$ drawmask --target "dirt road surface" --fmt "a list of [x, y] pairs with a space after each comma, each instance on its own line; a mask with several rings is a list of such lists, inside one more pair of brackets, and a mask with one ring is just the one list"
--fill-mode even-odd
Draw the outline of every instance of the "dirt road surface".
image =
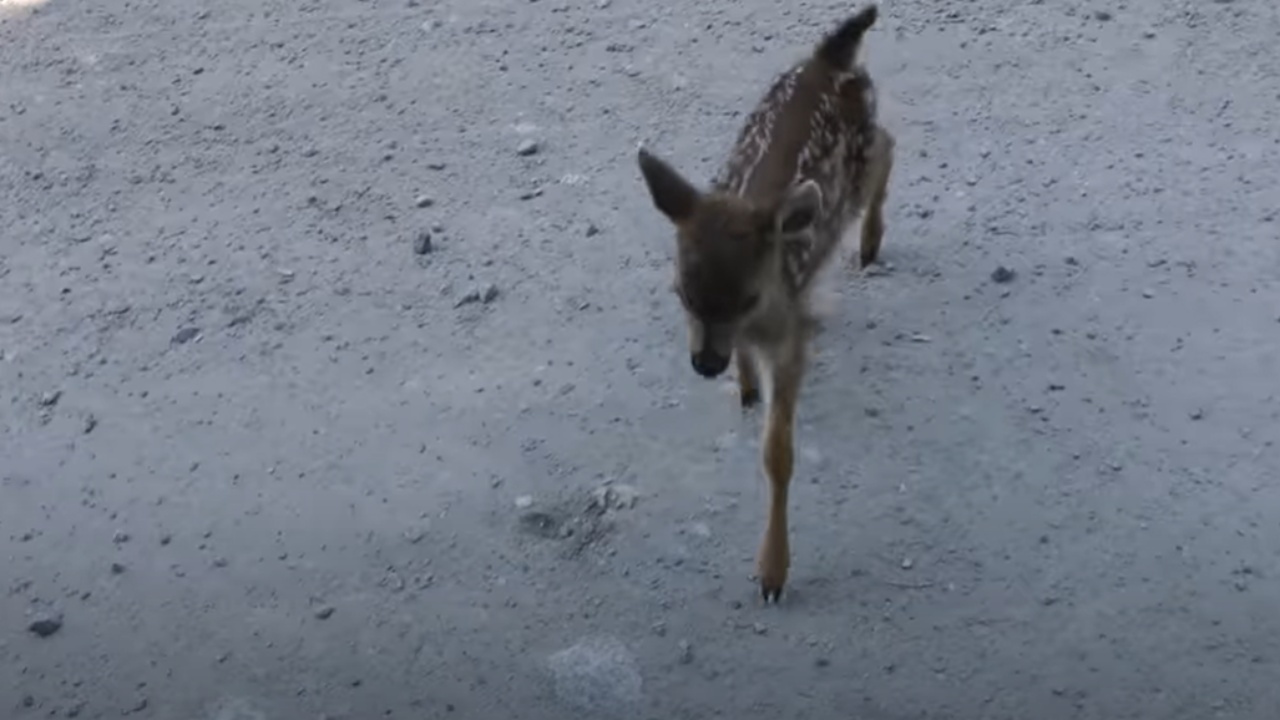
[[1280, 12], [1271, 1], [886, 2], [865, 50], [899, 147], [881, 269], [847, 272], [800, 409], [791, 584], [781, 607], [762, 607], [750, 577], [767, 491], [757, 463], [760, 416], [741, 417], [730, 380], [705, 382], [690, 371], [670, 275], [671, 235], [645, 194], [633, 156], [642, 140], [694, 177], [708, 178], [764, 85], [857, 4], [628, 0], [0, 1], [0, 716], [184, 720], [706, 718], [1274, 720], [1280, 713], [1280, 476], [1276, 391], [1280, 384]]

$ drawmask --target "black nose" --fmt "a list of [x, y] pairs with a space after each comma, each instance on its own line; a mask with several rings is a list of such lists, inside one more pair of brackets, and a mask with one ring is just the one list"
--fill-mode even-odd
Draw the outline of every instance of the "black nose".
[[713, 378], [721, 374], [727, 369], [729, 362], [729, 357], [720, 355], [713, 351], [704, 349], [695, 353], [691, 357], [691, 362], [694, 369], [698, 374], [706, 378]]

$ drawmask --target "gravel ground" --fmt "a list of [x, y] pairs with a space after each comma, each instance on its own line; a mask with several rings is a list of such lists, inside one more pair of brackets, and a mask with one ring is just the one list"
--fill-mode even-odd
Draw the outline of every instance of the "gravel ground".
[[710, 384], [689, 371], [677, 301], [669, 292], [671, 236], [641, 184], [633, 153], [642, 140], [693, 176], [710, 177], [747, 110], [772, 77], [857, 4], [606, 0], [0, 1], [0, 716], [222, 720], [465, 718], [1251, 719], [1280, 715], [1280, 465], [1276, 450], [1280, 348], [1280, 55], [1280, 11], [1268, 0], [885, 2], [866, 51], [898, 149], [881, 269], [840, 274], [835, 320], [820, 341], [800, 412], [790, 588], [781, 607], [762, 607], [750, 578], [767, 492], [757, 462], [760, 415], [740, 416], [730, 379]]

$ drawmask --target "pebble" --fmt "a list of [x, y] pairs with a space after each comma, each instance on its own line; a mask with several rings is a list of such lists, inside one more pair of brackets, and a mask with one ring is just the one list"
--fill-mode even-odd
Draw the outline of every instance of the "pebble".
[[1105, 22], [1109, 21], [1113, 19], [1113, 14], [1106, 10], [1097, 10], [1094, 14], [1095, 18], [1100, 21]]
[[119, 562], [112, 562], [110, 568], [111, 572], [116, 575], [124, 573], [126, 569], [125, 565]]
[[516, 151], [519, 156], [531, 156], [537, 153], [539, 149], [539, 145], [535, 140], [529, 139], [523, 139], [518, 145]]
[[1144, 289], [1142, 292], [1142, 296], [1147, 299], [1155, 298], [1155, 292], [1150, 289]]
[[532, 506], [534, 500], [531, 495], [523, 495], [515, 498], [515, 506], [520, 509], [526, 509]]
[[424, 255], [430, 253], [434, 248], [431, 234], [425, 230], [418, 233], [413, 242], [413, 252], [418, 255]]
[[53, 390], [42, 394], [39, 400], [39, 404], [43, 407], [53, 407], [58, 403], [62, 395], [62, 390]]
[[629, 714], [642, 699], [642, 680], [636, 659], [622, 641], [612, 636], [603, 635], [584, 638], [572, 646], [554, 653], [548, 657], [547, 664], [553, 678], [555, 693], [560, 701], [585, 712], [624, 715]]
[[906, 570], [911, 570], [914, 566], [914, 561], [909, 557], [902, 559], [901, 567]]
[[114, 544], [120, 544], [130, 541], [130, 535], [126, 532], [122, 530], [118, 530], [113, 533], [112, 540]]
[[177, 331], [171, 340], [175, 344], [184, 344], [190, 341], [199, 335], [200, 331], [197, 327], [184, 327]]
[[323, 605], [314, 610], [314, 616], [320, 620], [327, 620], [334, 614], [335, 608], [330, 605]]
[[678, 642], [679, 654], [679, 660], [680, 664], [690, 664], [693, 659], [693, 651], [691, 643], [688, 641], [683, 639]]
[[491, 282], [483, 286], [473, 289], [469, 291], [465, 294], [455, 303], [455, 307], [460, 307], [464, 305], [480, 302], [486, 304], [493, 302], [500, 295], [500, 291], [496, 285]]
[[600, 232], [599, 228], [593, 223], [589, 223], [585, 231], [586, 237], [593, 237]]
[[28, 630], [32, 633], [40, 637], [45, 638], [57, 633], [63, 626], [63, 617], [62, 613], [55, 611], [43, 611], [36, 614], [28, 626]]
[[92, 414], [88, 414], [84, 420], [83, 433], [87, 434], [92, 432], [98, 426], [98, 419]]
[[435, 202], [433, 198], [427, 195], [419, 195], [415, 200], [415, 206], [421, 209], [431, 207]]
[[1006, 266], [1000, 265], [991, 273], [991, 280], [997, 284], [1006, 284], [1013, 281], [1016, 276], [1016, 272]]
[[607, 484], [595, 489], [592, 494], [593, 505], [603, 510], [628, 509], [635, 507], [641, 493], [634, 487], [627, 484]]

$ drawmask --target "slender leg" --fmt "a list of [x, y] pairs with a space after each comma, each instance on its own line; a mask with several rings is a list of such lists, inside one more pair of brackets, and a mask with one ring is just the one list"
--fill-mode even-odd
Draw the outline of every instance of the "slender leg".
[[771, 486], [765, 531], [757, 560], [759, 581], [763, 598], [766, 602], [779, 600], [786, 581], [790, 561], [787, 517], [789, 485], [792, 477], [794, 460], [793, 429], [796, 406], [804, 369], [803, 339], [796, 337], [783, 361], [772, 368], [772, 389], [764, 435], [762, 458], [765, 473]]
[[759, 380], [754, 358], [746, 348], [740, 345], [735, 348], [737, 377], [740, 394], [741, 407], [745, 410], [756, 405], [760, 399]]
[[894, 138], [888, 131], [881, 128], [877, 130], [877, 135], [872, 152], [873, 160], [869, 175], [871, 191], [869, 195], [865, 218], [862, 224], [860, 256], [861, 267], [865, 268], [877, 259], [884, 230], [883, 206], [887, 196], [887, 187], [893, 164]]

